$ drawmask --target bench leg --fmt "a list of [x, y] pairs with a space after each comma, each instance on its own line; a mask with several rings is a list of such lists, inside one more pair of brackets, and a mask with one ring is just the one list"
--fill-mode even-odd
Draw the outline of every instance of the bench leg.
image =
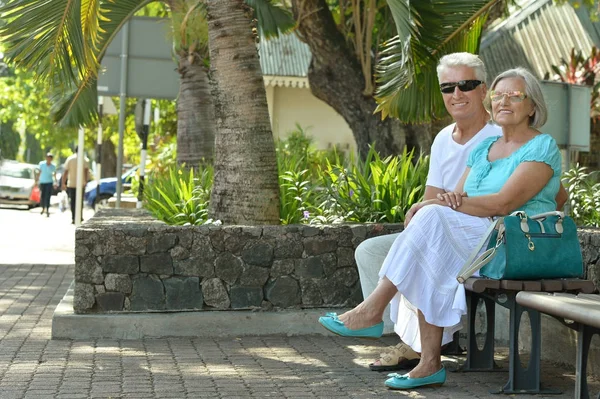
[[599, 330], [580, 323], [578, 331], [577, 356], [576, 367], [576, 375], [575, 398], [588, 399], [590, 398], [587, 382], [587, 364], [588, 356], [591, 340], [594, 334], [599, 332]]
[[[468, 321], [467, 356], [463, 371], [492, 371], [497, 368], [494, 362], [494, 342], [495, 338], [494, 334], [495, 324], [495, 302], [488, 298], [472, 292], [467, 292], [468, 316]], [[478, 302], [481, 298], [485, 303], [487, 324], [486, 329], [486, 339], [482, 351], [478, 348], [476, 339], [475, 326]]]
[[[514, 295], [509, 295], [505, 305], [510, 311], [510, 328], [509, 332], [510, 336], [509, 359], [509, 379], [501, 392], [507, 394], [536, 394], [540, 393], [549, 394], [560, 394], [561, 392], [553, 390], [541, 389], [540, 373], [541, 337], [541, 317], [539, 312], [535, 310], [525, 308], [516, 303]], [[529, 316], [531, 329], [531, 344], [529, 362], [526, 368], [522, 366], [520, 358], [518, 345], [519, 339], [519, 328], [522, 315], [526, 310]]]

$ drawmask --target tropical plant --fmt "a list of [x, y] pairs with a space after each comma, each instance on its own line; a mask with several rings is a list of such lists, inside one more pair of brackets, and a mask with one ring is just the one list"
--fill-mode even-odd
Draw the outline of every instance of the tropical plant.
[[[1, 18], [8, 21], [0, 30], [0, 37], [7, 47], [7, 53], [11, 61], [35, 72], [39, 79], [51, 87], [54, 118], [66, 126], [89, 125], [95, 123], [97, 116], [97, 99], [96, 80], [100, 61], [109, 45], [120, 29], [138, 10], [146, 15], [163, 16], [167, 14], [167, 4], [173, 23], [173, 35], [181, 81], [178, 127], [180, 143], [180, 161], [192, 167], [212, 158], [214, 135], [214, 119], [208, 82], [208, 57], [205, 15], [205, 2], [188, 0], [165, 0], [161, 2], [150, 0], [101, 0], [89, 2], [18, 0], [8, 0], [0, 9]], [[264, 36], [276, 35], [278, 26], [283, 32], [294, 26], [290, 15], [269, 0], [247, 0], [253, 7]]]
[[582, 52], [571, 49], [569, 60], [562, 58], [560, 65], [552, 65], [551, 68], [554, 74], [546, 73], [544, 77], [545, 80], [551, 80], [559, 81], [571, 84], [591, 86], [592, 87], [590, 107], [590, 116], [595, 123], [600, 117], [600, 80], [597, 81], [597, 77], [600, 72], [600, 53], [597, 47], [593, 46], [588, 57], [584, 57]]
[[173, 225], [196, 225], [203, 224], [207, 221], [208, 205], [213, 175], [212, 167], [208, 166], [199, 172], [199, 177], [194, 177], [194, 169], [188, 169], [177, 167], [171, 168], [164, 173], [153, 174], [146, 188], [146, 195], [144, 201], [145, 207], [157, 218]]
[[400, 156], [389, 156], [384, 159], [371, 147], [363, 164], [354, 162], [347, 166], [329, 163], [321, 176], [325, 186], [324, 200], [322, 208], [332, 208], [333, 212], [347, 222], [383, 222], [394, 223], [404, 221], [404, 215], [413, 204], [421, 200], [424, 194], [428, 167], [428, 156], [420, 157], [415, 161], [413, 151], [408, 152], [406, 147]]
[[[308, 76], [312, 93], [335, 109], [345, 119], [352, 131], [360, 154], [365, 157], [372, 142], [381, 155], [399, 154], [407, 142], [419, 142], [414, 137], [429, 132], [423, 126], [402, 124], [391, 118], [381, 119], [389, 115], [399, 118], [403, 122], [426, 123], [446, 114], [439, 91], [435, 68], [440, 57], [448, 52], [461, 51], [478, 52], [480, 36], [488, 11], [498, 4], [503, 4], [503, 0], [424, 0], [418, 1], [396, 0], [292, 0], [292, 7], [301, 37], [311, 48], [312, 61]], [[377, 70], [375, 95], [373, 95], [373, 65]], [[382, 115], [375, 115], [376, 108]]]
[[588, 168], [577, 165], [564, 173], [563, 180], [569, 195], [568, 204], [571, 215], [578, 225], [600, 227], [600, 171], [588, 172]]

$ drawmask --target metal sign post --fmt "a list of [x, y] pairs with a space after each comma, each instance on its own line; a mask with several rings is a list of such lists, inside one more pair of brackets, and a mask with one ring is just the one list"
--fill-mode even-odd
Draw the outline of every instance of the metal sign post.
[[140, 178], [138, 191], [138, 195], [137, 208], [142, 208], [143, 198], [145, 179], [145, 169], [147, 153], [147, 144], [149, 132], [150, 117], [151, 111], [151, 102], [149, 99], [145, 99], [143, 105], [143, 125], [141, 131], [141, 136], [140, 138], [142, 142], [141, 150], [140, 165]]

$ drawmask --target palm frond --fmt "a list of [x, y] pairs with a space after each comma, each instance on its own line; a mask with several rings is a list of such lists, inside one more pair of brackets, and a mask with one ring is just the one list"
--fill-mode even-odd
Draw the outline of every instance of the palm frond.
[[[6, 47], [6, 52], [8, 60], [22, 67], [36, 72], [39, 78], [59, 82], [72, 82], [78, 79], [82, 71], [92, 68], [97, 68], [97, 59], [91, 48], [86, 45], [82, 27], [81, 0], [13, 0], [0, 7], [0, 18], [9, 22], [0, 28], [0, 39]], [[88, 14], [89, 19], [96, 20], [99, 16], [97, 12]]]
[[478, 53], [481, 34], [488, 10], [499, 0], [458, 0], [449, 2], [444, 0], [424, 0], [410, 2], [410, 7], [407, 0], [388, 0], [399, 35], [384, 43], [380, 59], [376, 67], [376, 76], [377, 88], [375, 97], [378, 104], [377, 111], [381, 112], [383, 118], [392, 116], [408, 123], [422, 123], [443, 117], [446, 113], [441, 95], [438, 88], [436, 65], [440, 57], [449, 53], [461, 51]]
[[273, 37], [277, 37], [279, 33], [286, 33], [292, 30], [295, 25], [295, 21], [290, 11], [278, 5], [272, 0], [245, 0], [245, 3], [254, 10], [254, 14], [258, 22], [258, 28], [260, 36], [268, 39]]
[[[52, 111], [54, 119], [62, 126], [70, 126], [87, 125], [97, 122], [97, 81], [98, 67], [86, 69], [82, 74], [80, 78], [72, 85], [53, 92], [52, 97], [53, 106]], [[97, 59], [101, 60], [111, 42], [125, 23], [140, 9], [153, 0], [121, 0], [117, 1], [106, 0], [101, 3], [101, 17], [98, 29], [100, 33], [94, 49]]]

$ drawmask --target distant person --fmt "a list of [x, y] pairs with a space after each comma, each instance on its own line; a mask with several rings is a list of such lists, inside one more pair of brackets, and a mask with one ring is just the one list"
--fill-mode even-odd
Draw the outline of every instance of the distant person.
[[52, 163], [53, 159], [53, 155], [49, 152], [47, 152], [45, 161], [40, 161], [36, 170], [36, 184], [39, 184], [41, 195], [41, 203], [42, 209], [41, 214], [46, 213], [47, 217], [49, 217], [50, 198], [52, 194], [52, 191], [56, 181], [56, 166]]
[[[74, 154], [68, 157], [64, 165], [64, 172], [62, 176], [62, 182], [61, 186], [63, 190], [66, 189], [70, 201], [70, 205], [72, 216], [72, 224], [75, 224], [77, 177], [78, 147], [75, 147]], [[82, 190], [84, 189], [89, 172], [89, 161], [84, 157], [84, 172], [82, 182]], [[83, 196], [82, 194], [81, 202], [83, 210]]]

